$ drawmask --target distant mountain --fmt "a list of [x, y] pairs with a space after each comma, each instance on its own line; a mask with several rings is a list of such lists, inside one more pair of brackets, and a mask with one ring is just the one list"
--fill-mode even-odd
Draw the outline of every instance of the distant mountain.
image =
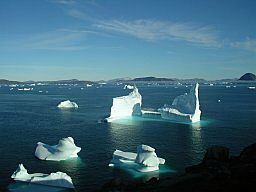
[[123, 78], [117, 78], [109, 80], [107, 81], [110, 83], [118, 82], [129, 81], [133, 79], [129, 77], [125, 77]]
[[88, 81], [75, 79], [72, 79], [68, 80], [63, 80], [49, 81], [43, 81], [45, 84], [45, 82], [51, 84], [91, 84], [94, 82], [92, 81]]
[[19, 84], [26, 84], [39, 83], [56, 84], [92, 84], [95, 82], [91, 81], [79, 80], [75, 79], [65, 80], [47, 81], [26, 81], [22, 82], [18, 81], [12, 81], [4, 79], [0, 79], [0, 84], [2, 85]]
[[156, 82], [161, 83], [159, 82], [166, 83], [173, 83], [177, 82], [184, 83], [192, 83], [196, 82], [201, 83], [208, 82], [204, 79], [197, 78], [191, 79], [186, 79], [168, 78], [156, 77], [150, 76], [146, 76], [148, 77], [140, 77], [132, 79], [133, 78], [123, 78], [113, 79], [106, 82], [111, 83], [135, 83], [152, 82]]
[[20, 84], [23, 82], [16, 81], [12, 81], [4, 79], [0, 79], [0, 84], [10, 85], [11, 84]]
[[130, 80], [133, 81], [175, 81], [173, 79], [165, 78], [150, 77], [139, 77], [141, 78], [137, 78]]
[[252, 73], [247, 73], [245, 74], [238, 79], [240, 80], [251, 81], [255, 81], [256, 80], [256, 76]]
[[195, 83], [195, 82], [199, 83], [203, 83], [207, 82], [207, 80], [200, 78], [194, 78], [192, 79], [173, 79], [173, 80], [183, 83]]

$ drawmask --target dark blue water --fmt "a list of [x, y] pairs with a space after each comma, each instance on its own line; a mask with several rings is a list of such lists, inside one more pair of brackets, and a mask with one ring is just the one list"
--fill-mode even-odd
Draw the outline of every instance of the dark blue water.
[[[23, 163], [29, 173], [40, 172], [47, 173], [59, 171], [65, 172], [71, 176], [77, 191], [94, 191], [111, 178], [120, 177], [133, 179], [132, 175], [127, 172], [107, 167], [115, 149], [120, 149], [126, 151], [136, 151], [136, 146], [143, 143], [156, 148], [157, 155], [166, 159], [166, 168], [181, 173], [186, 166], [197, 163], [202, 159], [205, 149], [212, 145], [224, 145], [230, 148], [232, 154], [237, 155], [242, 148], [256, 141], [256, 90], [248, 89], [248, 85], [239, 85], [241, 86], [227, 88], [223, 86], [200, 86], [199, 93], [202, 116], [202, 122], [193, 126], [168, 122], [137, 119], [124, 121], [119, 123], [100, 123], [98, 120], [109, 114], [112, 103], [112, 98], [121, 95], [125, 95], [130, 91], [124, 90], [120, 87], [93, 87], [81, 89], [77, 86], [36, 86], [33, 91], [22, 91], [12, 90], [8, 87], [0, 86], [0, 192], [13, 182], [9, 177], [17, 167], [19, 163]], [[71, 135], [75, 140], [76, 144], [82, 148], [78, 159], [59, 162], [41, 161], [33, 157], [37, 141], [55, 145], [59, 139]], [[143, 99], [143, 108], [159, 108], [165, 103], [170, 103], [176, 96], [188, 91], [189, 87], [181, 86], [177, 88], [171, 87], [138, 87]], [[80, 106], [77, 110], [60, 110], [56, 107], [58, 103], [67, 99], [74, 101]], [[165, 177], [167, 173], [159, 175]], [[39, 90], [44, 91], [39, 94]]]

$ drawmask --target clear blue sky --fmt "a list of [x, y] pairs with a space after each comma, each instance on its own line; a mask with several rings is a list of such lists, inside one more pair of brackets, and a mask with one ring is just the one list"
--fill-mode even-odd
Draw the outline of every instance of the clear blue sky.
[[177, 78], [194, 78], [217, 79], [238, 77], [247, 72], [256, 73], [256, 0], [153, 0], [103, 0], [99, 1], [89, 0], [5, 0], [0, 0], [0, 78], [15, 80], [50, 80], [75, 78], [85, 80], [106, 80], [121, 77], [130, 77], [151, 76]]

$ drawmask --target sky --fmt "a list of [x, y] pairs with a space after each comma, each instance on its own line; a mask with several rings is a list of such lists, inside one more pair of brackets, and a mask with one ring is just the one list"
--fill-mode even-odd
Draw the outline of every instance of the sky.
[[107, 80], [116, 78], [127, 77], [131, 78], [149, 76], [175, 78], [203, 78], [209, 80], [228, 78], [237, 78], [247, 72], [256, 73], [256, 1], [252, 0], [98, 0], [0, 0], [0, 79], [18, 80], [22, 81], [29, 80], [55, 80], [66, 79], [95, 80]]

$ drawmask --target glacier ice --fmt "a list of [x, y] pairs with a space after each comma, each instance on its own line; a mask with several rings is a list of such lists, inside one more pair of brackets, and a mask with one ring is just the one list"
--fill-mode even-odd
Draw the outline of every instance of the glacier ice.
[[67, 175], [68, 174], [62, 172], [50, 173], [51, 174], [37, 173], [29, 174], [23, 165], [24, 164], [19, 164], [19, 165], [16, 171], [12, 174], [11, 178], [12, 178], [17, 181], [27, 182], [33, 184], [37, 184], [50, 186], [57, 187], [70, 188], [74, 188], [71, 177]]
[[160, 112], [162, 118], [164, 119], [181, 122], [190, 122], [194, 123], [200, 121], [201, 112], [199, 108], [199, 102], [198, 91], [199, 85], [197, 82], [190, 90], [189, 94], [185, 93], [184, 95], [177, 96], [173, 101], [171, 106], [166, 104], [161, 108], [157, 110]]
[[37, 145], [35, 152], [35, 156], [40, 159], [43, 160], [47, 160], [58, 161], [65, 160], [71, 158], [78, 157], [77, 153], [80, 152], [81, 148], [76, 146], [72, 137], [68, 137], [66, 138], [62, 138], [57, 145], [50, 146], [50, 145], [42, 143], [43, 142], [38, 142]]
[[150, 172], [159, 170], [159, 164], [164, 164], [166, 160], [162, 158], [158, 158], [155, 152], [155, 149], [147, 145], [142, 144], [137, 147], [137, 153], [129, 152], [124, 152], [120, 150], [115, 150], [114, 154], [113, 152], [113, 157], [109, 165], [110, 166], [112, 167], [117, 166], [121, 166], [126, 164], [133, 165], [133, 169], [134, 169], [140, 172]]
[[67, 100], [65, 101], [64, 101], [57, 105], [59, 106], [56, 107], [61, 108], [78, 108], [78, 105], [74, 102], [69, 101], [71, 100]]
[[106, 120], [109, 122], [113, 122], [111, 121], [118, 119], [125, 117], [128, 117], [134, 115], [141, 115], [142, 96], [140, 94], [137, 88], [138, 87], [134, 87], [133, 91], [126, 96], [122, 96], [114, 98], [113, 99], [113, 104], [111, 108], [111, 112], [110, 117], [109, 116]]

